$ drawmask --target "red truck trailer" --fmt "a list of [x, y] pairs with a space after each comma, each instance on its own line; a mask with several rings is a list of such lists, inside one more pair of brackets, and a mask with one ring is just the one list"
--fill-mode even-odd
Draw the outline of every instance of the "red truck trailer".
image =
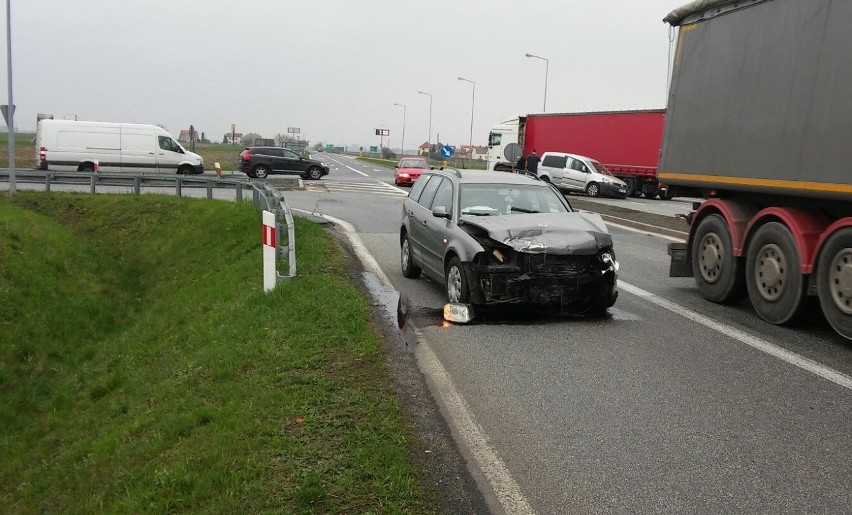
[[679, 30], [658, 178], [675, 190], [700, 194], [706, 198], [688, 218], [690, 225], [686, 244], [670, 244], [671, 277], [693, 276], [703, 297], [718, 303], [733, 302], [747, 295], [755, 311], [770, 324], [786, 324], [814, 313], [817, 302], [829, 324], [842, 336], [852, 340], [852, 115], [852, 62], [848, 52], [852, 44], [852, 2], [781, 0], [697, 0], [670, 13], [664, 20]]
[[665, 111], [661, 109], [647, 110], [545, 114], [531, 114], [506, 120], [493, 128], [489, 136], [488, 167], [493, 170], [508, 170], [514, 166], [519, 152], [528, 155], [535, 149], [539, 155], [545, 152], [562, 152], [583, 155], [601, 162], [617, 177], [624, 180], [632, 194], [643, 194], [647, 197], [671, 198], [666, 189], [660, 187], [656, 174], [664, 123]]

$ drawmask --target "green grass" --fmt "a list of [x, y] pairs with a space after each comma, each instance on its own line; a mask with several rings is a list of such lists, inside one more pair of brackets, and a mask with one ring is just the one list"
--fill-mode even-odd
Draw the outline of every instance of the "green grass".
[[[15, 162], [16, 168], [26, 169], [30, 169], [34, 168], [35, 160], [34, 139], [35, 133], [16, 133], [14, 138], [15, 146]], [[0, 135], [0, 168], [4, 168], [8, 167], [8, 133], [4, 133]]]
[[0, 197], [0, 443], [0, 504], [5, 512], [380, 513], [435, 512], [420, 486], [412, 455], [412, 437], [389, 381], [380, 340], [371, 325], [370, 307], [347, 275], [343, 255], [319, 226], [297, 219], [299, 276], [268, 294], [262, 293], [258, 214], [252, 205], [151, 196], [64, 195], [21, 192], [11, 199]]

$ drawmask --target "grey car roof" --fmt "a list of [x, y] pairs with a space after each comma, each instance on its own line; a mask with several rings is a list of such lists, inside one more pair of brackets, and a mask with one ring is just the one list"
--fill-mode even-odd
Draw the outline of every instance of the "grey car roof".
[[506, 172], [500, 172], [476, 170], [467, 170], [445, 169], [443, 170], [430, 170], [429, 172], [456, 179], [460, 183], [481, 183], [504, 184], [521, 184], [542, 185], [541, 181], [526, 176], [522, 174], [518, 174]]

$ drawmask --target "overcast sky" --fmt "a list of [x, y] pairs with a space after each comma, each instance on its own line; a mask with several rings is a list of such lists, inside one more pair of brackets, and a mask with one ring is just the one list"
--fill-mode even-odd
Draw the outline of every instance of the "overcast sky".
[[[527, 52], [549, 58], [547, 112], [664, 108], [669, 32], [661, 18], [686, 0], [455, 0], [410, 1], [406, 0], [12, 0], [13, 70], [18, 129], [35, 129], [36, 112], [89, 120], [163, 124], [175, 135], [191, 123], [216, 142], [235, 123], [238, 132], [256, 132], [267, 138], [297, 126], [305, 140], [341, 145], [378, 143], [374, 128], [389, 128], [392, 146], [400, 146], [404, 110], [393, 103], [406, 104], [405, 148], [413, 148], [427, 139], [429, 99], [417, 91], [433, 94], [432, 137], [453, 145], [469, 143], [472, 85], [456, 79], [460, 76], [476, 81], [473, 144], [484, 144], [490, 127], [513, 115], [541, 112], [545, 81], [545, 62], [524, 57]], [[6, 103], [5, 86], [0, 97]]]

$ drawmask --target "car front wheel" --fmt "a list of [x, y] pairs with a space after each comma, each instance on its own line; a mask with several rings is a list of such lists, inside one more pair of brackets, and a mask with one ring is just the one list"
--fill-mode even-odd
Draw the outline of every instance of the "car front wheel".
[[470, 292], [466, 277], [460, 261], [458, 257], [453, 257], [447, 266], [445, 277], [445, 282], [447, 295], [449, 302], [467, 304], [470, 300]]
[[312, 167], [307, 171], [307, 175], [309, 179], [314, 180], [319, 180], [322, 176], [322, 171], [320, 168], [316, 167]]

